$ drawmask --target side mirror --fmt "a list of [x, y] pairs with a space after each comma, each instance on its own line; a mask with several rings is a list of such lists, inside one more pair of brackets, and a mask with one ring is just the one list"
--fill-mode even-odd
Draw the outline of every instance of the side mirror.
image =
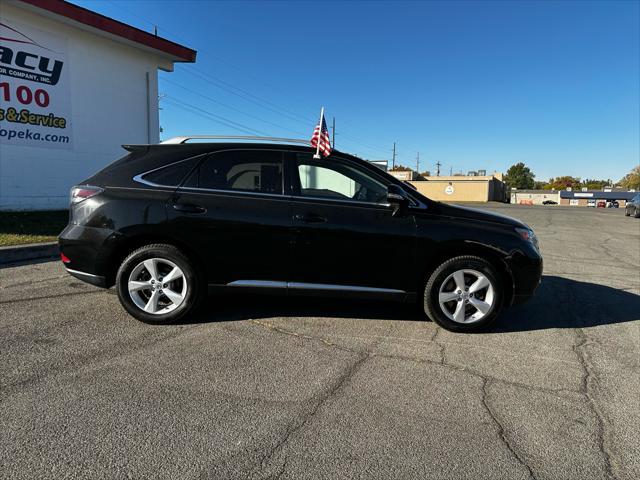
[[405, 191], [401, 187], [397, 185], [392, 184], [388, 186], [387, 193], [387, 200], [389, 204], [393, 207], [393, 216], [404, 215], [406, 212], [406, 210], [409, 205], [409, 199]]

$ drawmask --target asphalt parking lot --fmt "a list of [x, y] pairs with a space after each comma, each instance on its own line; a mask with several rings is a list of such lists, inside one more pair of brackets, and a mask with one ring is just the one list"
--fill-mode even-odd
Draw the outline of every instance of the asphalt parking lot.
[[471, 335], [449, 333], [422, 319], [412, 307], [388, 303], [254, 297], [210, 298], [209, 309], [190, 323], [166, 327], [148, 326], [129, 318], [121, 308], [113, 291], [98, 290], [67, 275], [58, 261], [0, 269], [0, 478], [260, 478], [571, 479], [640, 479], [640, 220], [625, 217], [622, 209], [597, 210], [573, 207], [528, 207], [496, 205], [482, 207], [522, 219], [538, 232], [545, 261], [545, 276], [535, 299], [510, 311], [487, 333]]

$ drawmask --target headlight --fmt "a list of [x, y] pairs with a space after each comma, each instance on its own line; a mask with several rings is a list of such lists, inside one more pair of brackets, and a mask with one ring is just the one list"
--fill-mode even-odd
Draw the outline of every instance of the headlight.
[[526, 228], [515, 228], [516, 232], [519, 234], [522, 239], [529, 242], [537, 249], [539, 249], [539, 245], [538, 240], [535, 234], [532, 229]]

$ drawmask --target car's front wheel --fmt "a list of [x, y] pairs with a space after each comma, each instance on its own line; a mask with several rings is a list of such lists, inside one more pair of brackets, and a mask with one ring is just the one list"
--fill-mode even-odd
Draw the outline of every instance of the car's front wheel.
[[163, 244], [153, 244], [137, 249], [124, 259], [118, 271], [116, 279], [117, 294], [121, 303], [127, 312], [138, 320], [152, 324], [164, 324], [173, 323], [193, 312], [199, 304], [204, 294], [204, 288], [197, 271], [187, 257], [175, 246]]
[[498, 273], [492, 265], [482, 258], [474, 256], [459, 256], [446, 261], [433, 271], [428, 280], [424, 292], [424, 309], [427, 316], [445, 329], [458, 332], [469, 332], [479, 330], [490, 324], [498, 315], [502, 306], [503, 294], [503, 286]]

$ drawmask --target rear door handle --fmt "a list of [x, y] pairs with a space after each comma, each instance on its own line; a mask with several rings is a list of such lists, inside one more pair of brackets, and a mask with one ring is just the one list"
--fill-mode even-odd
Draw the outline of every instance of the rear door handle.
[[295, 215], [294, 216], [294, 220], [299, 221], [305, 223], [325, 223], [327, 222], [327, 218], [316, 214], [297, 214]]
[[201, 214], [206, 213], [207, 209], [202, 206], [193, 204], [189, 204], [175, 203], [173, 205], [173, 209], [180, 212], [184, 213], [188, 213]]

